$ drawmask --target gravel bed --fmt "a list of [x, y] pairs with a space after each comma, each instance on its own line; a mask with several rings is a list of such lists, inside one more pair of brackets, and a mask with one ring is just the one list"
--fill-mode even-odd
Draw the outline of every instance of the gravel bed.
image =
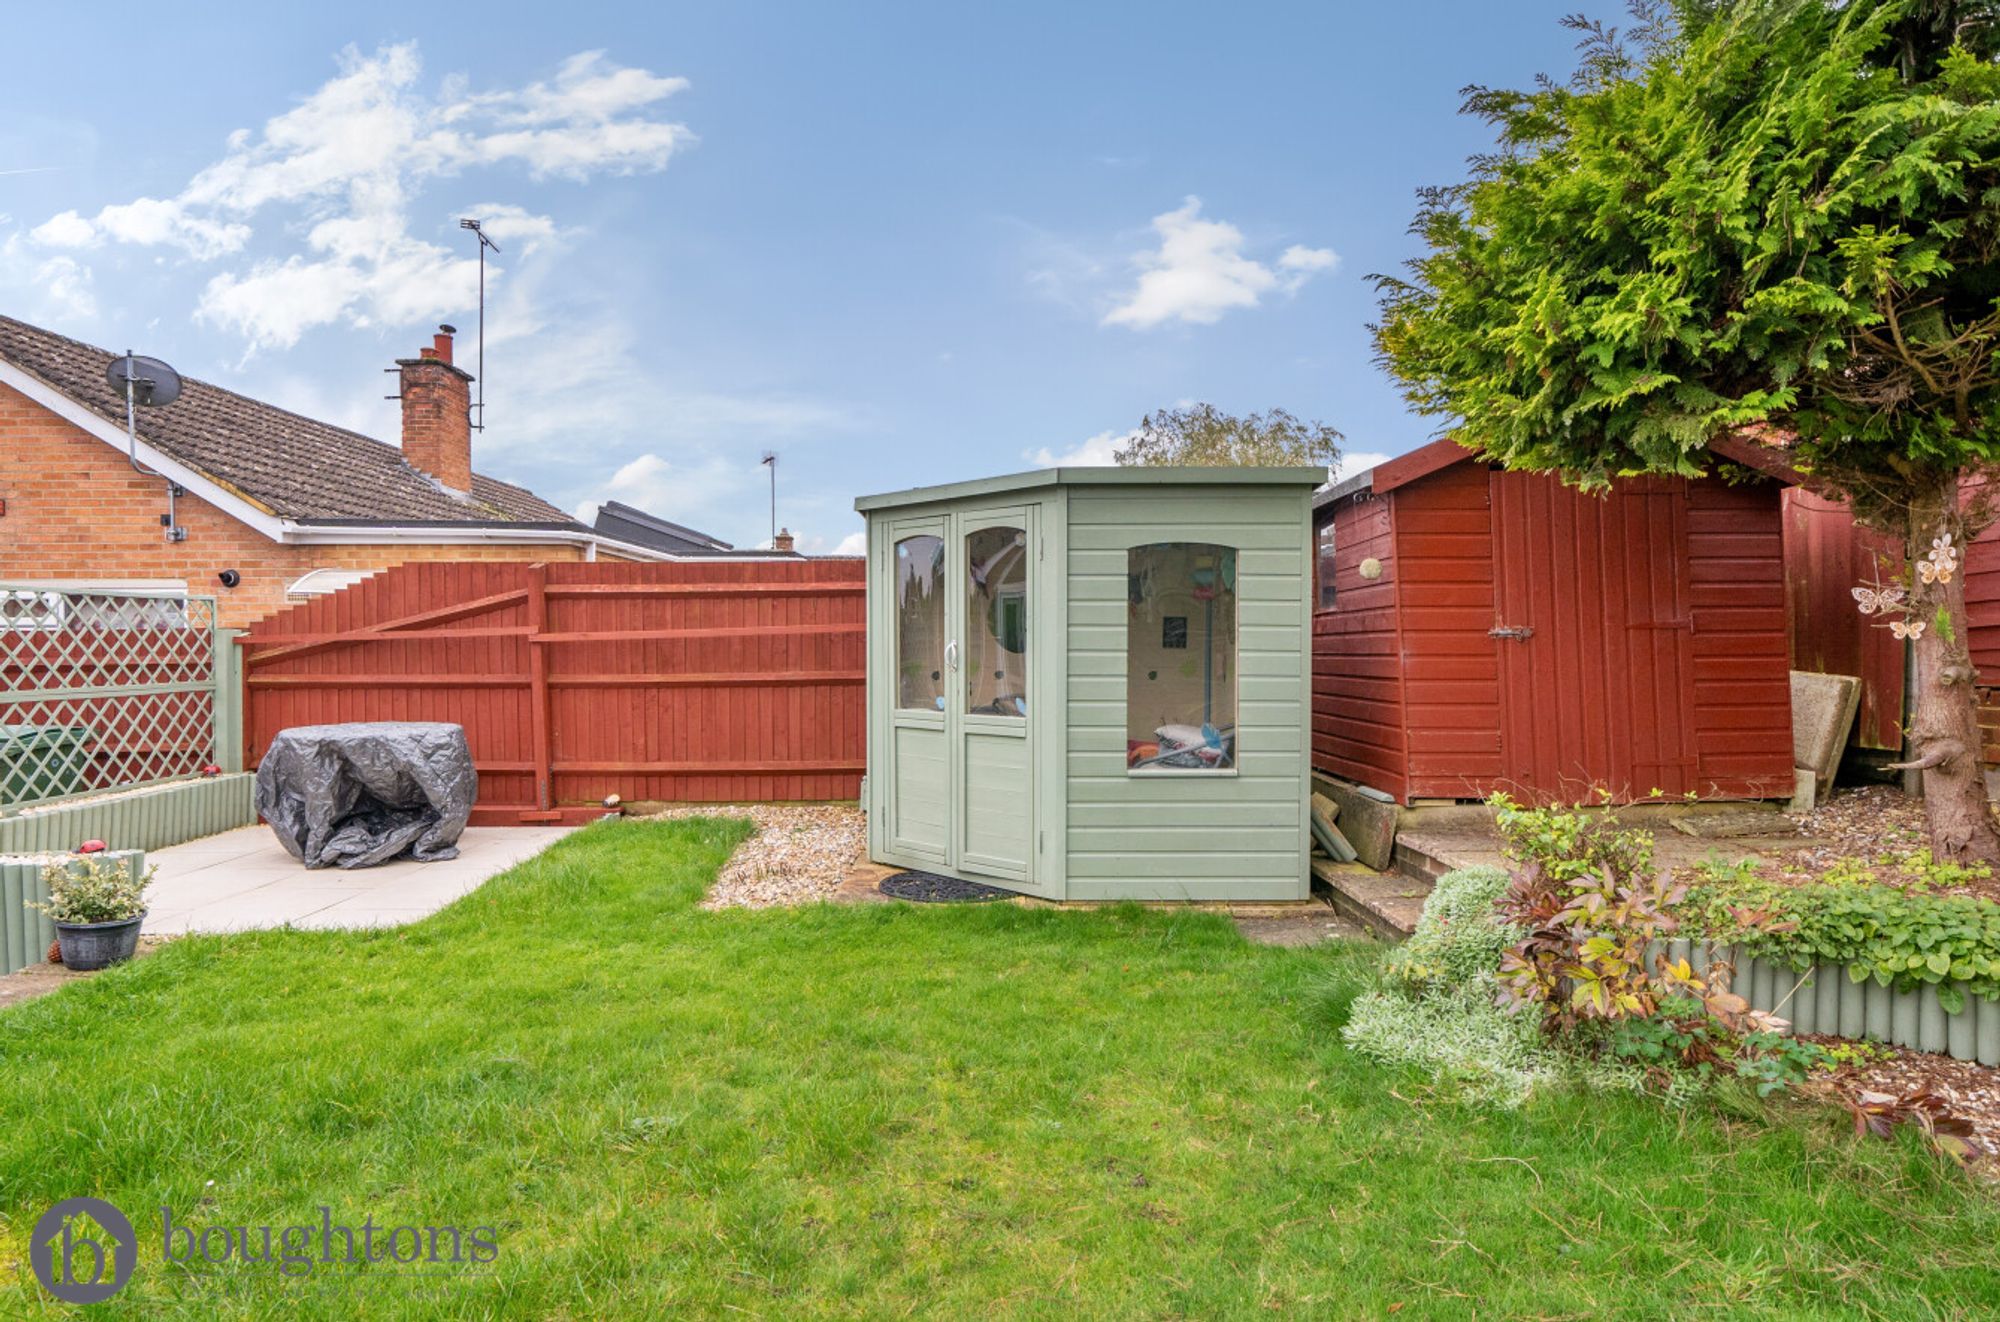
[[[1786, 885], [1799, 885], [1817, 881], [1837, 864], [1867, 866], [1877, 884], [1902, 888], [1923, 882], [1919, 871], [1902, 865], [1905, 858], [1928, 851], [1928, 825], [1922, 801], [1908, 799], [1894, 787], [1878, 785], [1838, 790], [1812, 812], [1791, 817], [1811, 843], [1793, 849], [1762, 849], [1758, 877]], [[1973, 895], [2000, 901], [2000, 875], [1970, 878], [1961, 884], [1929, 886], [1931, 893]], [[1675, 877], [1686, 882], [1699, 879], [1693, 866], [1676, 869]], [[1731, 857], [1728, 840], [1717, 840], [1711, 853]]]
[[857, 808], [838, 806], [739, 805], [697, 805], [675, 807], [644, 813], [642, 819], [709, 816], [749, 818], [758, 830], [731, 855], [703, 903], [704, 908], [746, 907], [759, 908], [832, 899], [849, 867], [862, 859], [866, 841], [865, 815]]

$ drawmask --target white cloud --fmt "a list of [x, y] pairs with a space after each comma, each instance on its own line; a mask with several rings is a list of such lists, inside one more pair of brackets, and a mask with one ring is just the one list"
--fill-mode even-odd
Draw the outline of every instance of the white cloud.
[[1336, 463], [1332, 480], [1337, 482], [1385, 462], [1393, 456], [1377, 452], [1343, 452]]
[[1283, 252], [1278, 260], [1278, 266], [1282, 269], [1296, 273], [1296, 279], [1301, 280], [1312, 274], [1335, 269], [1339, 262], [1338, 254], [1327, 248], [1310, 248], [1300, 245], [1292, 245]]
[[[673, 460], [651, 450], [626, 461], [596, 490], [595, 497], [576, 506], [579, 519], [587, 509], [594, 520], [596, 504], [613, 499], [675, 523], [743, 544], [742, 537], [732, 538], [728, 530], [715, 526], [718, 510], [758, 507], [752, 495], [762, 490], [766, 479], [753, 450], [740, 455], [693, 449]], [[757, 545], [768, 544], [768, 526], [758, 534]]]
[[1242, 252], [1246, 238], [1234, 224], [1201, 218], [1201, 199], [1190, 195], [1179, 209], [1156, 216], [1151, 224], [1160, 241], [1157, 248], [1139, 254], [1133, 259], [1140, 272], [1137, 285], [1102, 318], [1102, 324], [1150, 329], [1172, 321], [1210, 325], [1232, 309], [1256, 307], [1264, 295], [1278, 289], [1292, 293], [1314, 274], [1332, 269], [1339, 259], [1331, 250], [1291, 246], [1277, 260], [1285, 276]]
[[1087, 438], [1060, 454], [1045, 446], [1023, 452], [1023, 457], [1038, 468], [1097, 466], [1110, 466], [1116, 463], [1115, 450], [1128, 444], [1137, 436], [1136, 430], [1129, 429], [1124, 431], [1104, 431]]
[[66, 254], [42, 255], [17, 231], [0, 242], [0, 284], [20, 289], [16, 305], [8, 310], [16, 315], [73, 323], [95, 316], [97, 309], [91, 269]]
[[867, 536], [865, 530], [857, 530], [846, 535], [835, 547], [832, 554], [839, 556], [864, 556], [867, 550]]
[[[597, 50], [569, 57], [549, 81], [475, 94], [454, 77], [433, 97], [419, 88], [422, 66], [413, 42], [362, 53], [351, 46], [339, 56], [337, 74], [293, 108], [228, 137], [222, 157], [199, 170], [173, 198], [144, 197], [103, 207], [93, 217], [65, 210], [30, 231], [31, 241], [46, 248], [81, 250], [113, 243], [173, 250], [205, 263], [247, 251], [266, 212], [276, 212], [277, 229], [304, 234], [304, 251], [265, 255], [211, 277], [195, 315], [243, 335], [252, 349], [289, 347], [313, 327], [340, 321], [359, 326], [425, 321], [470, 307], [478, 268], [463, 252], [412, 232], [411, 203], [428, 185], [471, 169], [513, 166], [535, 177], [579, 179], [659, 170], [695, 137], [686, 126], [656, 116], [658, 103], [687, 87], [686, 80], [613, 65]], [[425, 225], [446, 231], [454, 215], [475, 214], [486, 220], [489, 234], [525, 255], [558, 236], [555, 221], [502, 201], [439, 216]]]
[[46, 301], [66, 319], [80, 319], [96, 315], [96, 303], [92, 287], [92, 271], [70, 257], [58, 255], [41, 262], [35, 270], [34, 281], [41, 286]]
[[30, 232], [30, 237], [36, 242], [48, 247], [74, 248], [91, 246], [96, 240], [96, 228], [72, 209], [54, 216]]

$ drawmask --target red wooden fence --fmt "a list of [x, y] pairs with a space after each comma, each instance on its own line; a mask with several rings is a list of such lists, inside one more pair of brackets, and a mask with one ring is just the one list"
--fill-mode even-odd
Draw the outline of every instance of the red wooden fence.
[[261, 621], [244, 638], [247, 755], [253, 765], [278, 731], [295, 725], [370, 720], [437, 720], [464, 725], [481, 781], [475, 822], [495, 824], [580, 817], [611, 792], [630, 800], [706, 802], [852, 799], [865, 766], [864, 669], [864, 566], [860, 560], [632, 564], [415, 563]]

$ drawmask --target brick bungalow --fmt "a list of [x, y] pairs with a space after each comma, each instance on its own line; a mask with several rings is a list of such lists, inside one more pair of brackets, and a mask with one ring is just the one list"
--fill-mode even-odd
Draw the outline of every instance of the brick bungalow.
[[679, 558], [673, 551], [589, 528], [526, 489], [472, 471], [468, 373], [452, 363], [452, 329], [446, 326], [417, 357], [396, 360], [402, 408], [402, 448], [189, 378], [177, 403], [138, 411], [137, 470], [128, 451], [123, 398], [105, 380], [114, 353], [0, 315], [0, 581], [176, 589], [219, 598], [222, 624], [238, 628], [305, 597], [349, 584], [369, 572], [416, 560], [659, 560]]

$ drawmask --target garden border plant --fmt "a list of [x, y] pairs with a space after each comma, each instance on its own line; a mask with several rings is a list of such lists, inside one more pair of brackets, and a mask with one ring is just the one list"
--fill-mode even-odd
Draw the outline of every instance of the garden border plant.
[[1961, 1013], [1968, 995], [2000, 1001], [2000, 904], [1974, 896], [1938, 895], [1852, 880], [1814, 882], [1796, 886], [1712, 875], [1690, 887], [1682, 906], [1690, 930], [1713, 943], [1732, 945], [1747, 954], [1780, 962], [1802, 972], [1816, 964], [1843, 965], [1856, 984], [1872, 978], [1880, 985], [1902, 993], [1934, 986], [1946, 1012]]

